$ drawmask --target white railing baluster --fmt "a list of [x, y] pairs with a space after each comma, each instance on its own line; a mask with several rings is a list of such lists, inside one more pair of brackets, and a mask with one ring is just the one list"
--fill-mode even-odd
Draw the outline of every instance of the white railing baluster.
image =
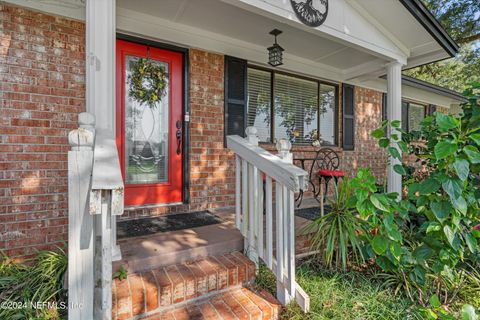
[[245, 248], [248, 248], [247, 229], [248, 231], [248, 215], [249, 217], [248, 210], [249, 210], [248, 203], [248, 162], [244, 159], [242, 159], [242, 227], [241, 231], [246, 240], [245, 241]]
[[[288, 232], [289, 228], [288, 223], [287, 217], [288, 218], [287, 212], [289, 207], [288, 198], [288, 189], [284, 186], [282, 184], [282, 201], [283, 199], [282, 208], [282, 237], [283, 235], [282, 254], [283, 259], [282, 261], [283, 263], [284, 277], [287, 270], [288, 273], [288, 267], [287, 263], [288, 255], [288, 247], [287, 243], [288, 239]], [[289, 302], [287, 297], [286, 296], [287, 303]]]
[[255, 175], [255, 169], [252, 164], [248, 164], [248, 224], [248, 242], [247, 255], [252, 261], [257, 262], [256, 254], [255, 249], [255, 207], [255, 190], [254, 185], [256, 185], [256, 179], [254, 179]]
[[266, 263], [269, 269], [273, 269], [273, 239], [272, 235], [273, 231], [272, 212], [272, 181], [271, 177], [267, 176], [265, 184], [266, 216], [266, 245], [267, 249], [266, 258]]
[[275, 203], [276, 213], [276, 269], [275, 271], [277, 279], [277, 297], [282, 303], [286, 304], [285, 288], [283, 283], [284, 275], [284, 250], [283, 227], [284, 229], [283, 220], [283, 187], [277, 180], [276, 185], [276, 199]]
[[[236, 184], [235, 206], [236, 224], [245, 238], [244, 247], [249, 258], [258, 264], [260, 257], [274, 273], [277, 279], [277, 297], [284, 305], [295, 299], [305, 312], [309, 310], [309, 297], [295, 281], [295, 236], [294, 193], [306, 188], [308, 173], [292, 164], [294, 155], [290, 152], [291, 144], [286, 140], [280, 140], [277, 144], [278, 156], [268, 152], [258, 146], [257, 130], [249, 126], [246, 131], [247, 137], [244, 139], [238, 136], [227, 136], [227, 146], [236, 153], [236, 174], [235, 178]], [[273, 181], [275, 181], [275, 215], [273, 211]], [[273, 245], [274, 239], [276, 247], [274, 255]], [[273, 220], [275, 216], [275, 228]]]
[[253, 204], [253, 222], [252, 226], [254, 237], [255, 250], [258, 246], [257, 240], [258, 242], [258, 203], [259, 199], [258, 180], [258, 169], [255, 167], [253, 167], [253, 171], [252, 180], [250, 184], [252, 189], [253, 189], [253, 196], [252, 200]]
[[235, 169], [236, 167], [235, 176], [235, 191], [236, 189], [235, 196], [235, 211], [236, 217], [235, 219], [236, 223], [236, 227], [241, 230], [241, 162], [240, 158], [237, 154], [235, 157]]
[[265, 261], [264, 250], [264, 239], [263, 232], [264, 234], [264, 229], [263, 200], [264, 193], [263, 192], [263, 173], [258, 171], [257, 184], [258, 199], [257, 206], [257, 229], [258, 253], [259, 257]]
[[286, 210], [287, 220], [287, 225], [289, 226], [286, 231], [287, 237], [287, 248], [288, 256], [286, 260], [288, 267], [288, 272], [289, 290], [293, 297], [296, 290], [295, 286], [296, 282], [295, 277], [295, 228], [294, 205], [295, 207], [294, 198], [294, 192], [287, 189], [288, 206], [288, 210]]

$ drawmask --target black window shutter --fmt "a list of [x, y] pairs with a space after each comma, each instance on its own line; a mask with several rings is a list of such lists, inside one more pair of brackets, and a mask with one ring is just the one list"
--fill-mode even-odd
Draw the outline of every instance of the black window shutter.
[[[386, 120], [388, 120], [387, 105], [387, 93], [382, 93], [382, 122]], [[384, 132], [386, 136], [388, 132], [388, 126], [386, 126]]]
[[408, 122], [409, 118], [409, 113], [408, 108], [409, 110], [409, 104], [405, 102], [402, 102], [402, 115], [401, 122], [402, 120], [401, 126], [404, 131], [408, 132], [409, 130]]
[[238, 135], [244, 138], [247, 120], [247, 61], [242, 59], [228, 56], [225, 56], [225, 80], [224, 95], [225, 107], [224, 114], [225, 128], [224, 130], [225, 136], [230, 135]]
[[437, 106], [432, 104], [430, 104], [429, 106], [428, 104], [427, 111], [427, 116], [429, 116], [433, 115], [434, 112], [436, 112]]
[[354, 150], [355, 132], [355, 93], [354, 86], [346, 84], [343, 84], [342, 88], [343, 96], [343, 150]]
[[388, 119], [387, 110], [387, 95], [388, 94], [384, 93], [382, 95], [382, 122]]

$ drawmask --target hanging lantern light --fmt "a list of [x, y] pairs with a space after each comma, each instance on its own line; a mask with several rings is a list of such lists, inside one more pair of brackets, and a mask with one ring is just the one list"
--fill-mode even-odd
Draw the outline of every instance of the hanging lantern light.
[[275, 67], [279, 66], [283, 64], [283, 53], [284, 49], [277, 43], [277, 36], [282, 33], [282, 31], [277, 29], [274, 29], [269, 33], [275, 37], [275, 41], [273, 45], [272, 46], [268, 48], [269, 59], [268, 62], [271, 66]]

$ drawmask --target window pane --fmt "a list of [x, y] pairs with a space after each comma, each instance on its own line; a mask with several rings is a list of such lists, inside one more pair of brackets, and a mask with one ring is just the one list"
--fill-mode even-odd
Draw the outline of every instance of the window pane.
[[[131, 56], [127, 56], [125, 62], [126, 68], [125, 99], [125, 179], [126, 184], [136, 184], [159, 183], [168, 181], [168, 170], [169, 104], [168, 78], [167, 81], [167, 88], [165, 96], [153, 107], [142, 105], [132, 98], [129, 94], [131, 69], [138, 58]], [[169, 72], [169, 65], [164, 62], [156, 61], [154, 62], [164, 67], [165, 71]]]
[[323, 143], [334, 145], [336, 141], [335, 141], [336, 103], [335, 95], [336, 91], [335, 87], [330, 85], [320, 84], [320, 137]]
[[267, 142], [271, 141], [271, 72], [250, 68], [248, 70], [248, 101], [247, 105], [248, 111], [248, 121], [247, 119], [248, 126], [254, 126], [258, 131], [259, 140], [262, 142]]
[[409, 108], [408, 123], [409, 131], [417, 131], [420, 129], [420, 125], [421, 121], [425, 118], [425, 106], [417, 104], [411, 103], [409, 104]]
[[275, 98], [275, 103], [274, 107], [275, 117], [274, 121], [275, 125], [275, 139], [285, 138], [289, 140], [293, 143], [309, 143], [317, 139], [318, 131], [318, 82], [306, 80], [280, 74], [276, 74], [274, 86]]

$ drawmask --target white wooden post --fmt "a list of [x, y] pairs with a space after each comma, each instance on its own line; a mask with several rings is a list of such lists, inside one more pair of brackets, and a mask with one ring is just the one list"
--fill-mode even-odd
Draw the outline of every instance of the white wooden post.
[[[80, 123], [86, 127], [72, 130], [69, 134], [68, 138], [71, 149], [68, 153], [68, 211], [69, 215], [68, 234], [68, 301], [69, 309], [68, 314], [69, 320], [93, 319], [94, 291], [94, 256], [95, 252], [94, 227], [93, 217], [89, 213], [89, 197], [93, 164], [93, 147], [95, 137], [93, 131], [86, 128], [91, 123]], [[91, 115], [84, 115], [79, 118], [94, 119]]]
[[[401, 94], [402, 78], [402, 63], [394, 62], [387, 65], [387, 114], [388, 120], [397, 120], [401, 122], [402, 118], [401, 103], [402, 92]], [[400, 200], [402, 194], [402, 176], [395, 172], [393, 168], [396, 164], [400, 164], [400, 160], [390, 157], [390, 164], [388, 169], [387, 186], [388, 192], [396, 192]], [[389, 125], [389, 136], [393, 130]], [[401, 152], [397, 145], [392, 145], [395, 147]]]
[[99, 128], [96, 132], [96, 140], [94, 154], [94, 161], [92, 177], [92, 183], [90, 195], [90, 214], [95, 216], [96, 253], [95, 258], [95, 293], [94, 319], [110, 319], [112, 310], [112, 259], [121, 257], [116, 241], [116, 216], [123, 214], [124, 189], [115, 139], [112, 136], [111, 132]]
[[259, 140], [257, 134], [258, 130], [254, 127], [250, 126], [251, 127], [247, 127], [245, 131], [246, 133], [246, 138], [248, 142], [255, 146], [258, 146]]
[[87, 111], [95, 115], [98, 124], [97, 127], [106, 129], [113, 135], [115, 131], [115, 52], [116, 30], [116, 0], [86, 0], [86, 101]]
[[[287, 270], [288, 278], [287, 288], [285, 298], [285, 303], [289, 303], [295, 296], [295, 239], [294, 194], [292, 190], [288, 190], [284, 185], [282, 190], [283, 196], [283, 228], [282, 233], [284, 234], [283, 257], [284, 261], [283, 262], [284, 268]], [[290, 151], [292, 146], [289, 140], [283, 139], [279, 139], [276, 145], [276, 148], [278, 152], [278, 155], [284, 162], [292, 164], [293, 162], [293, 155]]]
[[95, 215], [96, 231], [97, 236], [96, 243], [97, 255], [96, 253], [95, 282], [95, 307], [94, 311], [95, 319], [107, 320], [111, 319], [112, 305], [112, 234], [111, 235], [112, 229], [111, 223], [112, 219], [111, 200], [111, 192], [106, 190], [96, 190], [91, 192], [97, 193], [101, 202], [100, 204], [101, 212]]

